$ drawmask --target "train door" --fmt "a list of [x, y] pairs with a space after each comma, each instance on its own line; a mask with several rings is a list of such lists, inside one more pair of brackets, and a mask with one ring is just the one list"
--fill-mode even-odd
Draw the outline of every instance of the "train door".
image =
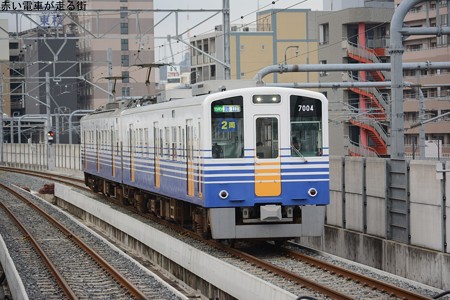
[[135, 180], [135, 151], [136, 139], [135, 132], [132, 125], [130, 125], [129, 128], [129, 148], [130, 172], [130, 178], [131, 182], [134, 182]]
[[101, 146], [100, 140], [101, 136], [99, 130], [97, 129], [95, 130], [96, 150], [96, 157], [97, 169], [97, 173], [100, 173], [100, 144]]
[[89, 137], [89, 132], [85, 130], [82, 133], [82, 160], [83, 170], [87, 170], [87, 146], [86, 146], [88, 135]]
[[153, 131], [154, 142], [153, 140], [154, 146], [154, 182], [155, 188], [160, 188], [160, 174], [161, 176], [160, 170], [161, 144], [159, 126], [158, 122], [154, 122], [153, 127], [154, 133]]
[[114, 129], [111, 125], [110, 134], [110, 142], [111, 160], [111, 165], [112, 167], [111, 174], [113, 178], [116, 176], [116, 168], [115, 155], [114, 153], [116, 149], [115, 148], [116, 137], [115, 134]]
[[255, 196], [279, 196], [281, 193], [281, 161], [279, 145], [279, 115], [262, 115], [260, 116], [255, 116], [254, 123], [254, 143], [256, 151], [255, 160]]
[[194, 174], [194, 134], [193, 121], [193, 119], [186, 120], [186, 159], [187, 167], [186, 165], [187, 173], [187, 195], [193, 197], [195, 189]]
[[202, 139], [201, 132], [201, 121], [202, 120], [198, 119], [197, 130], [198, 130], [197, 145], [198, 152], [197, 159], [197, 178], [198, 186], [197, 184], [198, 196], [199, 198], [203, 198], [203, 171], [202, 173], [203, 168], [202, 163], [203, 161], [201, 147], [201, 137]]

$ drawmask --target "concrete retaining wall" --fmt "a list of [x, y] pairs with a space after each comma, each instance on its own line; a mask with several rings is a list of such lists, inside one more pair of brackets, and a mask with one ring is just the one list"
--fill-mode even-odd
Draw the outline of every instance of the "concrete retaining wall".
[[[388, 187], [389, 159], [376, 158], [330, 157], [330, 204], [327, 209], [327, 226], [322, 238], [303, 238], [299, 241], [308, 246], [330, 253], [441, 289], [450, 290], [450, 248], [447, 244], [450, 239], [450, 222], [447, 217], [450, 213], [450, 201], [444, 201], [450, 194], [450, 174], [437, 172], [436, 162], [422, 161], [411, 161], [407, 189], [409, 197], [408, 206], [409, 215], [410, 245], [386, 239], [388, 234]], [[450, 163], [446, 163], [445, 169], [450, 171]]]

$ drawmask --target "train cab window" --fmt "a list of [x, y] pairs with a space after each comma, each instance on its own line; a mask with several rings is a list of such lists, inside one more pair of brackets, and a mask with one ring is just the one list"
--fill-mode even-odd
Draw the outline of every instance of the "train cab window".
[[238, 158], [243, 157], [244, 141], [243, 114], [243, 96], [238, 96], [229, 98], [217, 100], [211, 103], [211, 126], [212, 158]]
[[322, 104], [320, 100], [312, 98], [293, 95], [290, 98], [290, 124], [291, 134], [290, 132], [291, 140], [291, 156], [295, 157], [308, 156], [322, 156]]

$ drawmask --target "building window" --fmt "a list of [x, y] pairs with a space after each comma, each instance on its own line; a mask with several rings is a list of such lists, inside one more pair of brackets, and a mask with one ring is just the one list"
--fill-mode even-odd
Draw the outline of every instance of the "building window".
[[127, 71], [122, 71], [122, 83], [129, 83], [129, 72]]
[[319, 44], [321, 45], [328, 44], [329, 42], [329, 24], [327, 23], [325, 24], [320, 24], [319, 27]]
[[121, 39], [121, 50], [123, 51], [127, 51], [129, 50], [129, 46], [128, 39]]
[[122, 87], [122, 96], [125, 97], [129, 97], [130, 95], [130, 87]]
[[122, 19], [126, 19], [128, 16], [128, 11], [127, 13], [128, 8], [126, 7], [120, 7], [121, 12], [120, 13], [120, 18]]
[[[319, 76], [324, 77], [322, 76], [327, 76], [328, 74], [329, 73], [325, 71], [327, 70], [324, 70], [319, 72]], [[321, 60], [320, 59], [319, 64], [325, 64], [323, 65], [327, 64], [327, 60]]]
[[215, 79], [216, 75], [216, 67], [215, 65], [211, 65], [210, 68], [210, 73], [211, 79]]
[[128, 23], [122, 23], [120, 24], [121, 34], [128, 34]]
[[422, 49], [422, 44], [411, 44], [413, 45], [408, 45], [407, 48], [408, 51], [418, 51]]
[[121, 55], [121, 64], [124, 68], [125, 67], [129, 66], [129, 55]]
[[128, 2], [128, 0], [120, 0], [120, 2]]

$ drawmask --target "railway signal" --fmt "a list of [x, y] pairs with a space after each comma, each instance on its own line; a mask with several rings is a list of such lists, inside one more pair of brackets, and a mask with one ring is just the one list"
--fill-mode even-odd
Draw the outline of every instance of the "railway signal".
[[52, 144], [54, 142], [54, 138], [55, 134], [54, 131], [48, 131], [47, 136], [47, 140], [49, 144]]

